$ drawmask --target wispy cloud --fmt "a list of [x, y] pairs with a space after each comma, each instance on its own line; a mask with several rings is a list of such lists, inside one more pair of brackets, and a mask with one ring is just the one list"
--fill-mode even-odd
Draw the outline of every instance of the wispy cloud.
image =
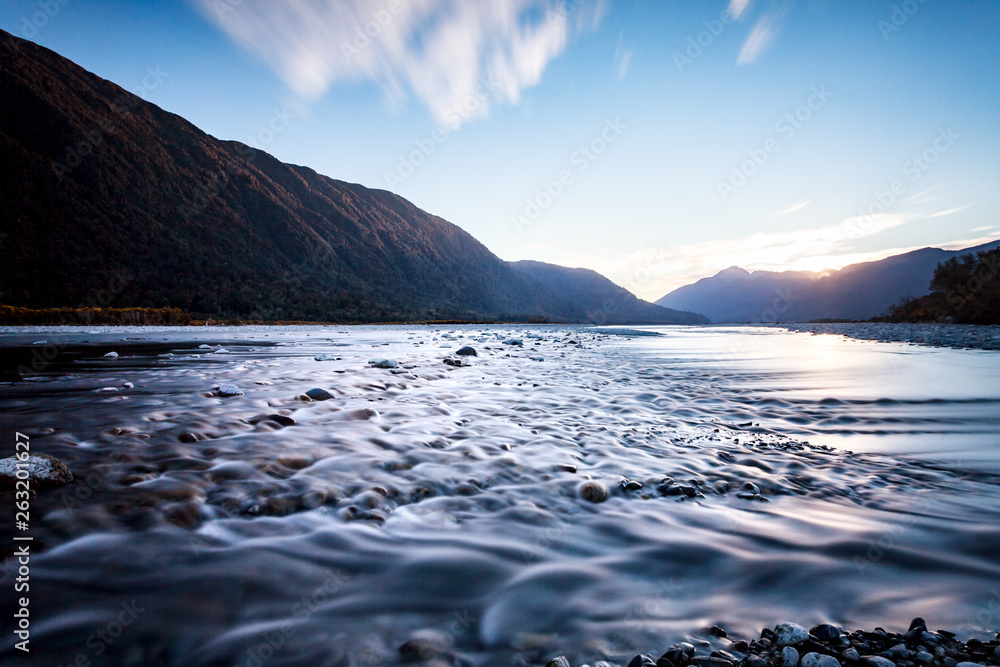
[[615, 51], [614, 60], [615, 67], [618, 79], [623, 80], [628, 70], [633, 51], [632, 48], [625, 48], [623, 45], [623, 37], [620, 37]]
[[947, 216], [968, 208], [975, 204], [968, 204], [961, 206], [957, 207], [943, 211], [922, 216], [924, 218], [934, 218]]
[[[547, 64], [564, 50], [572, 34], [594, 29], [606, 12], [607, 0], [582, 0], [581, 4], [552, 0], [494, 0], [487, 2], [460, 0], [411, 0], [392, 2], [381, 0], [244, 0], [235, 4], [213, 0], [190, 0], [204, 15], [239, 44], [262, 59], [299, 95], [316, 98], [338, 81], [375, 81], [393, 102], [412, 94], [426, 104], [437, 119], [452, 123], [455, 109], [477, 97], [475, 115], [486, 114], [491, 102], [517, 103], [522, 90], [538, 83]], [[489, 82], [489, 95], [482, 95], [483, 83]]]
[[995, 229], [998, 227], [994, 226], [990, 225], [991, 226], [983, 226], [975, 228], [969, 231], [971, 231], [975, 233], [987, 231]]
[[775, 213], [772, 217], [780, 217], [791, 214], [798, 211], [803, 209], [811, 203], [810, 201], [805, 201], [781, 210]]
[[785, 20], [795, 0], [783, 0], [778, 6], [770, 10], [756, 22], [742, 47], [737, 60], [738, 64], [749, 64], [754, 62], [772, 43], [784, 26]]

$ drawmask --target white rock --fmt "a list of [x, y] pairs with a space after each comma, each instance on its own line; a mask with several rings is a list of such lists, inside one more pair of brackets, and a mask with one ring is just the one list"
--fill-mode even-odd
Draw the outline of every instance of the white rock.
[[119, 356], [117, 352], [113, 351], [112, 351], [105, 354], [104, 357], [109, 358], [116, 358]]
[[787, 646], [797, 644], [807, 640], [809, 637], [808, 631], [802, 626], [795, 623], [786, 622], [776, 625], [774, 632], [774, 643], [779, 646]]
[[198, 346], [198, 349], [212, 349], [212, 346], [207, 344], [202, 344]]
[[214, 354], [230, 354], [230, 353], [227, 349], [223, 348], [220, 348], [216, 350], [215, 349]]
[[133, 383], [129, 381], [126, 381], [122, 383], [121, 387], [126, 389], [130, 389], [134, 387]]
[[239, 396], [244, 394], [237, 385], [229, 383], [231, 384], [222, 384], [217, 390], [217, 394], [224, 397], [233, 396]]
[[73, 477], [68, 468], [60, 460], [47, 456], [30, 455], [26, 462], [20, 461], [15, 457], [0, 459], [0, 488], [14, 488], [18, 480], [24, 480], [23, 473], [21, 477], [17, 476], [18, 469], [27, 470], [29, 487], [35, 490], [61, 485], [72, 481]]

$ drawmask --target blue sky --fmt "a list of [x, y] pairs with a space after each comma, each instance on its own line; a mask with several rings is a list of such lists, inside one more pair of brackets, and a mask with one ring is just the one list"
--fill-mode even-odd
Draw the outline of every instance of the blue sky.
[[961, 247], [1000, 237], [1000, 3], [932, 0], [897, 2], [846, 0], [494, 0], [208, 0], [98, 3], [85, 0], [13, 0], [0, 6], [0, 28], [49, 47], [96, 73], [187, 119], [218, 138], [241, 140], [337, 179], [391, 190], [469, 231], [503, 259], [534, 259], [597, 269], [644, 298], [657, 299], [671, 289], [735, 264], [751, 269], [822, 269], [929, 245]]

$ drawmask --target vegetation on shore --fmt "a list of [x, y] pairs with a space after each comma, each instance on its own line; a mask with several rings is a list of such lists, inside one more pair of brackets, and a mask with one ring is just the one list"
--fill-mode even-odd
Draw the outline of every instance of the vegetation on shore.
[[1000, 248], [950, 259], [939, 264], [930, 285], [931, 293], [922, 297], [907, 299], [876, 320], [884, 322], [951, 322], [965, 324], [1000, 324]]

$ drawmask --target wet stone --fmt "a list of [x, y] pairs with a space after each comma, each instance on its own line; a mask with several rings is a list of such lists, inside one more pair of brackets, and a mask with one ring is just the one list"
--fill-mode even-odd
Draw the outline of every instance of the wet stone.
[[24, 479], [24, 472], [18, 478], [18, 470], [27, 470], [29, 486], [32, 491], [46, 490], [67, 484], [73, 480], [73, 475], [65, 464], [60, 460], [46, 454], [31, 454], [26, 461], [22, 461], [15, 457], [0, 459], [0, 490], [15, 490], [18, 479]]
[[477, 351], [473, 347], [469, 346], [464, 346], [456, 351], [456, 355], [463, 356], [478, 356]]
[[603, 483], [596, 481], [586, 481], [578, 487], [578, 492], [581, 498], [592, 503], [601, 503], [607, 500], [609, 493], [607, 488]]
[[332, 399], [333, 395], [327, 390], [320, 388], [313, 388], [304, 393], [306, 396], [315, 401], [324, 401]]
[[788, 646], [798, 644], [805, 641], [809, 638], [809, 634], [803, 626], [794, 623], [786, 622], [776, 626], [774, 630], [774, 643], [779, 646]]
[[800, 667], [841, 667], [839, 661], [834, 657], [814, 652], [812, 652], [803, 656], [800, 662]]

